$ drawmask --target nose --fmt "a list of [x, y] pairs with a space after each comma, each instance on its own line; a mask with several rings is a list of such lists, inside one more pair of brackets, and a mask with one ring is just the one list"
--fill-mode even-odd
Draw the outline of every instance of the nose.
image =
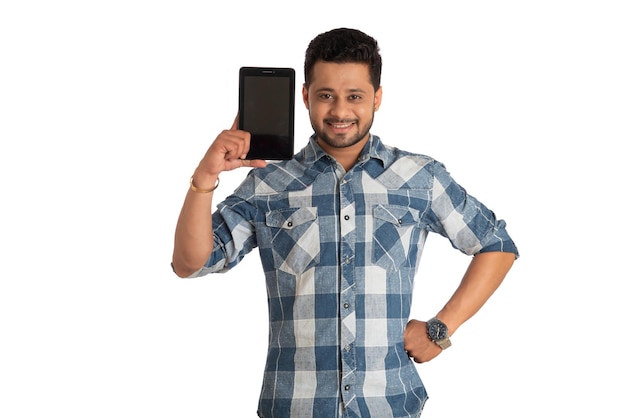
[[351, 113], [350, 106], [346, 99], [338, 98], [333, 102], [333, 105], [330, 110], [330, 114], [334, 117], [338, 118], [340, 120], [348, 118]]

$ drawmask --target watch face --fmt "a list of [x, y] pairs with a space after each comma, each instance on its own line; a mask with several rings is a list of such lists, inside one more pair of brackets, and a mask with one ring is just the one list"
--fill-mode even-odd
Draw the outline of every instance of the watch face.
[[438, 341], [447, 337], [447, 326], [440, 321], [430, 321], [427, 325], [427, 329], [429, 337], [434, 341]]

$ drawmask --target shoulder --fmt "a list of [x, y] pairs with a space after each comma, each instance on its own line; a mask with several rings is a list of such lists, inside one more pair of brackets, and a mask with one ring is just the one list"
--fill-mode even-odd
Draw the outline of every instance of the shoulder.
[[446, 170], [444, 164], [432, 157], [424, 154], [413, 152], [390, 146], [385, 146], [386, 152], [388, 157], [385, 162], [385, 169], [377, 179], [391, 188], [430, 188], [433, 184], [434, 178], [442, 175]]
[[250, 171], [249, 176], [254, 185], [254, 193], [257, 195], [271, 194], [290, 191], [301, 190], [311, 184], [315, 177], [315, 173], [297, 157], [290, 160], [268, 162], [267, 166], [263, 168], [256, 168]]
[[397, 147], [384, 144], [378, 136], [374, 136], [372, 156], [382, 160], [386, 169], [393, 167], [405, 166], [420, 169], [426, 168], [433, 165], [443, 165], [435, 159], [427, 155], [406, 150]]

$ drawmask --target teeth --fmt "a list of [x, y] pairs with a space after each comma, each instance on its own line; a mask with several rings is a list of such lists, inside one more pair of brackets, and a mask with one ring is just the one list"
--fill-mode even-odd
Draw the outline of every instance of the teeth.
[[346, 124], [333, 124], [333, 127], [340, 129], [349, 127], [351, 124], [352, 123], [348, 123]]

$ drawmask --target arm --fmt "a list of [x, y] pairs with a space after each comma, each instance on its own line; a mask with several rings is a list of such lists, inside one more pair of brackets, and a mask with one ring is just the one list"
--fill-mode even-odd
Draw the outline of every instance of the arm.
[[[500, 285], [511, 267], [515, 259], [515, 254], [504, 252], [488, 252], [475, 255], [472, 260], [459, 286], [453, 295], [443, 308], [436, 316], [448, 326], [448, 334], [452, 335], [459, 327], [479, 310]], [[411, 320], [407, 325], [405, 332], [405, 351], [419, 363], [429, 361], [441, 353], [442, 349], [429, 339], [427, 335], [425, 321]]]
[[[213, 192], [195, 192], [189, 188], [181, 210], [175, 232], [174, 248], [172, 262], [175, 273], [180, 277], [188, 277], [202, 267], [208, 259], [213, 249], [212, 206]], [[213, 142], [200, 162], [193, 175], [193, 183], [198, 190], [210, 190], [214, 188], [221, 172], [241, 167], [264, 167], [267, 163], [262, 160], [244, 160], [250, 145], [250, 133], [237, 129], [237, 118], [230, 130], [224, 130]]]

